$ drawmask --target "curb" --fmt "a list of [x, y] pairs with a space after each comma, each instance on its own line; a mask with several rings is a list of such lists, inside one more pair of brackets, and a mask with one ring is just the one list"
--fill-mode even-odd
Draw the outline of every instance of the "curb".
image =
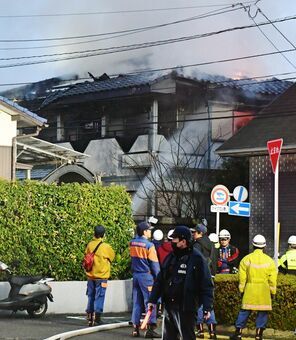
[[43, 340], [62, 340], [67, 339], [85, 334], [87, 334], [113, 329], [120, 328], [129, 326], [129, 322], [121, 322], [117, 323], [109, 324], [105, 325], [101, 325], [93, 327], [89, 327], [77, 330], [62, 333], [58, 334], [55, 335], [45, 339]]

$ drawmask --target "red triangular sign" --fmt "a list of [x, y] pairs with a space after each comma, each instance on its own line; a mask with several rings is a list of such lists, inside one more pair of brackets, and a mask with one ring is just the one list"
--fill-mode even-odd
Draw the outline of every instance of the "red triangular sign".
[[283, 139], [275, 139], [277, 140], [272, 140], [267, 142], [267, 146], [269, 154], [272, 167], [273, 173], [275, 173], [277, 167], [282, 146], [283, 142]]

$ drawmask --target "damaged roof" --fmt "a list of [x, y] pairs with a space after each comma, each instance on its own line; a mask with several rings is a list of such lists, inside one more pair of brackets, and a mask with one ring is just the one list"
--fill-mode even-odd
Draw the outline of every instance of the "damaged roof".
[[283, 151], [296, 150], [296, 84], [294, 84], [259, 113], [257, 117], [253, 119], [250, 123], [241, 129], [233, 136], [225, 142], [215, 152], [222, 156], [243, 156], [259, 154], [267, 154], [267, 141], [280, 138], [283, 138]]
[[189, 76], [185, 75], [179, 71], [174, 71], [172, 72], [149, 72], [134, 74], [121, 75], [107, 79], [81, 82], [58, 89], [52, 89], [52, 93], [45, 99], [41, 106], [43, 108], [53, 103], [57, 102], [66, 98], [83, 95], [95, 93], [115, 91], [132, 88], [143, 88], [141, 93], [150, 92], [150, 86], [155, 83], [168, 78], [195, 81], [199, 83], [205, 83], [212, 84], [219, 88], [224, 87], [238, 89], [242, 89], [243, 91], [255, 94], [272, 94], [277, 95], [281, 93], [294, 83], [273, 78], [262, 81], [243, 79], [238, 80], [216, 75], [211, 75], [204, 73], [196, 72]]

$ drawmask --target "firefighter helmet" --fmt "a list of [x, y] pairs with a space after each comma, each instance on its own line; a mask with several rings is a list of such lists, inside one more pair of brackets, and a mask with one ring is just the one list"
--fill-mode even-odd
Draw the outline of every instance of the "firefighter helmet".
[[219, 238], [217, 234], [215, 233], [210, 233], [212, 234], [208, 234], [210, 235], [208, 236], [211, 242], [216, 243], [220, 242], [219, 241]]
[[158, 229], [154, 231], [153, 235], [153, 239], [157, 241], [161, 241], [163, 238], [163, 232], [159, 229]]
[[288, 242], [289, 245], [296, 245], [296, 236], [294, 235], [293, 235], [289, 237]]
[[266, 245], [266, 240], [264, 236], [259, 234], [254, 237], [252, 242], [253, 246], [260, 248], [264, 248]]
[[224, 229], [222, 229], [219, 234], [219, 238], [229, 238], [230, 240], [231, 236], [231, 235], [228, 230]]

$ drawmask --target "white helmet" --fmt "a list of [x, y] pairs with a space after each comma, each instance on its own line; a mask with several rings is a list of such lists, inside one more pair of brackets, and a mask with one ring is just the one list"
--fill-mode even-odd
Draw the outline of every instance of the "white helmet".
[[288, 242], [289, 245], [296, 245], [296, 236], [294, 235], [293, 235], [289, 237]]
[[264, 248], [266, 245], [266, 240], [264, 236], [259, 234], [255, 236], [252, 241], [253, 246], [260, 248]]
[[229, 238], [230, 240], [231, 236], [228, 230], [224, 229], [222, 229], [219, 234], [219, 238]]
[[219, 242], [219, 238], [217, 234], [215, 233], [210, 233], [208, 237], [209, 237], [210, 241], [214, 243], [218, 243]]
[[175, 229], [172, 229], [168, 231], [167, 237], [170, 241], [172, 239], [171, 235], [173, 234], [174, 230]]
[[158, 229], [154, 231], [153, 235], [153, 239], [157, 241], [159, 241], [163, 239], [163, 232], [159, 229]]

